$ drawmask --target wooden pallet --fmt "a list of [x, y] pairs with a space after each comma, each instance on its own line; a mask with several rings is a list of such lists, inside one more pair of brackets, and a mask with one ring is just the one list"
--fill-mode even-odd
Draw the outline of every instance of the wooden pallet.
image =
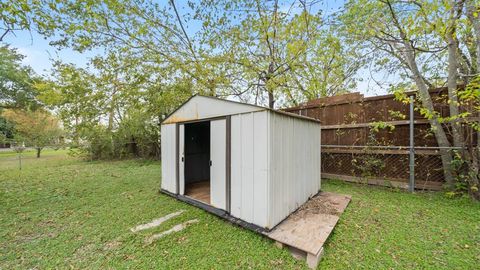
[[313, 269], [316, 268], [321, 259], [323, 252], [323, 246], [334, 228], [351, 199], [351, 197], [327, 192], [321, 192], [316, 196], [309, 200], [306, 204], [275, 227], [272, 231], [263, 233], [268, 237], [276, 241], [276, 246], [283, 248], [288, 248], [294, 257], [300, 259], [305, 259], [309, 267]]

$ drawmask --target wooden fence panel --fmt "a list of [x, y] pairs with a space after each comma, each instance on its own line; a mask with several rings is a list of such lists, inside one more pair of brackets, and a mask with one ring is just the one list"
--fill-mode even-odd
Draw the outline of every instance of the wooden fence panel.
[[[395, 100], [394, 95], [388, 95], [365, 98], [361, 93], [352, 93], [343, 95], [313, 100], [299, 106], [284, 109], [285, 111], [310, 117], [320, 120], [322, 124], [322, 175], [333, 176], [349, 181], [364, 179], [368, 178], [370, 183], [379, 184], [389, 182], [401, 187], [408, 187], [409, 169], [408, 154], [393, 151], [373, 154], [375, 158], [382, 161], [384, 165], [381, 169], [377, 168], [371, 175], [366, 176], [358, 162], [372, 158], [372, 152], [366, 151], [370, 145], [383, 146], [409, 146], [409, 104]], [[439, 156], [425, 152], [417, 154], [415, 162], [419, 169], [415, 170], [416, 188], [439, 189], [444, 181], [441, 161]], [[414, 115], [414, 136], [415, 146], [432, 147], [438, 146], [427, 119], [423, 118], [417, 110]], [[431, 91], [435, 110], [444, 117], [448, 116], [449, 109], [446, 100], [447, 88], [440, 88]], [[381, 129], [377, 131], [372, 130], [372, 126], [379, 122], [384, 122], [394, 127], [394, 129]], [[366, 146], [364, 150], [346, 148], [338, 150], [329, 146]]]

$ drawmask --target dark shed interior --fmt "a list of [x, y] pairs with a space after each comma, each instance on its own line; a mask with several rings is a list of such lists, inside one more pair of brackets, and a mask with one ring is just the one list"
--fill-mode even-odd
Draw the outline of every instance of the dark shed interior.
[[205, 181], [209, 181], [210, 177], [210, 168], [209, 164], [210, 160], [210, 121], [186, 124], [185, 125], [185, 175], [185, 184]]
[[210, 204], [210, 124], [209, 120], [204, 122], [201, 122], [185, 124], [185, 140], [184, 144], [185, 170], [185, 195], [208, 204]]

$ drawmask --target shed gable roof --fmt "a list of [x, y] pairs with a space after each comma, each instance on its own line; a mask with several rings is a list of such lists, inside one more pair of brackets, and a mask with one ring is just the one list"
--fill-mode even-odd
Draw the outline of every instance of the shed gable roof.
[[166, 124], [189, 121], [218, 117], [229, 115], [251, 112], [266, 110], [266, 108], [249, 104], [226, 100], [217, 98], [198, 95], [194, 95], [165, 119], [161, 124]]

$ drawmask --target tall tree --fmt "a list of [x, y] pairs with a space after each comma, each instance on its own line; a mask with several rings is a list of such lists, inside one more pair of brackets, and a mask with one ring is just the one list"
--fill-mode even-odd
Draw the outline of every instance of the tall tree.
[[58, 119], [48, 112], [43, 110], [30, 111], [24, 110], [14, 110], [10, 109], [4, 111], [2, 115], [3, 117], [14, 124], [14, 138], [18, 144], [24, 143], [35, 148], [37, 152], [37, 158], [40, 158], [41, 151], [46, 146], [56, 145], [60, 143], [62, 139], [62, 131], [60, 127]]
[[39, 81], [38, 79], [30, 67], [22, 65], [21, 61], [23, 60], [24, 56], [18, 53], [16, 49], [13, 49], [8, 46], [0, 46], [0, 108], [34, 108], [39, 105], [36, 99], [35, 83]]
[[212, 52], [217, 54], [218, 58], [222, 58], [232, 69], [238, 71], [234, 75], [240, 87], [234, 93], [238, 95], [254, 96], [257, 103], [266, 97], [268, 106], [274, 108], [277, 101], [283, 100], [294, 103], [328, 94], [334, 94], [338, 92], [347, 91], [355, 84], [345, 83], [354, 81], [352, 76], [358, 69], [358, 65], [353, 64], [349, 66], [346, 59], [354, 63], [359, 61], [347, 53], [335, 36], [330, 33], [329, 26], [325, 21], [321, 13], [314, 13], [310, 11], [318, 3], [306, 1], [266, 1], [246, 0], [244, 1], [204, 1], [197, 7], [197, 15], [203, 22], [203, 34], [213, 48]]
[[[346, 36], [364, 45], [366, 49], [372, 49], [377, 52], [373, 55], [377, 65], [394, 72], [400, 76], [408, 76], [415, 84], [418, 91], [418, 98], [421, 103], [421, 112], [428, 118], [440, 149], [446, 182], [452, 188], [454, 184], [454, 177], [451, 164], [453, 160], [451, 153], [447, 149], [452, 146], [463, 147], [466, 143], [461, 124], [470, 113], [460, 113], [458, 95], [459, 81], [468, 82], [475, 74], [476, 70], [472, 64], [478, 61], [477, 54], [468, 49], [474, 44], [478, 44], [480, 41], [470, 35], [471, 23], [466, 23], [464, 0], [440, 1], [411, 1], [389, 0], [374, 1], [370, 0], [351, 0], [346, 5], [346, 11], [341, 18]], [[445, 83], [448, 87], [448, 101], [450, 112], [450, 118], [443, 118], [434, 108], [432, 97], [429, 90]], [[472, 187], [478, 187], [478, 177], [471, 182]], [[449, 141], [447, 134], [452, 134], [453, 142]], [[462, 40], [470, 40], [469, 43], [461, 43]], [[474, 25], [477, 18], [474, 18]], [[473, 2], [467, 4], [471, 6]]]

